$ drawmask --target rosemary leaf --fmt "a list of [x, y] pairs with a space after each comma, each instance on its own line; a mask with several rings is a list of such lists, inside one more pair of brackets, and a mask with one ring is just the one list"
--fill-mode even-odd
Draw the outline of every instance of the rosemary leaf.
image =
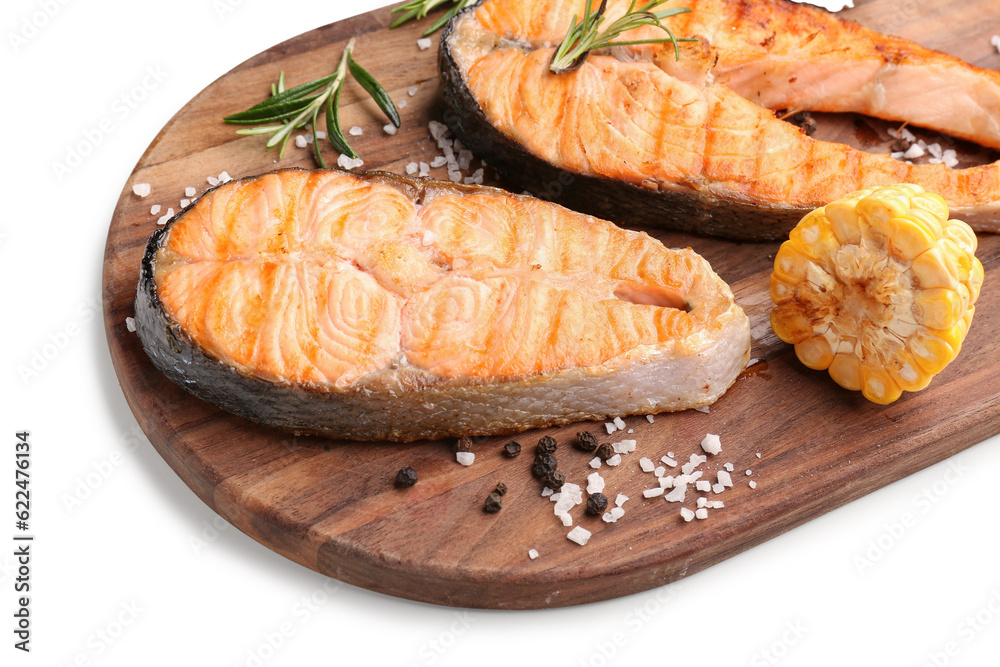
[[437, 19], [428, 29], [423, 32], [423, 36], [427, 36], [435, 32], [442, 27], [453, 17], [462, 10], [479, 0], [412, 0], [391, 10], [391, 13], [404, 13], [390, 24], [390, 28], [395, 28], [413, 19], [422, 19], [432, 10], [441, 5], [451, 1], [454, 5], [445, 14]]
[[395, 127], [400, 127], [401, 122], [398, 112], [389, 95], [375, 79], [350, 56], [348, 56], [348, 66], [355, 79], [371, 96]]
[[320, 142], [316, 135], [316, 131], [318, 127], [318, 121], [319, 107], [314, 107], [313, 112], [312, 119], [313, 141], [314, 155], [318, 165], [322, 168], [326, 168], [326, 164], [322, 156], [320, 146]]
[[359, 156], [347, 142], [342, 132], [339, 120], [339, 116], [336, 110], [339, 106], [340, 89], [339, 88], [332, 97], [328, 98], [326, 114], [327, 134], [331, 143], [336, 149], [352, 158], [358, 158]]

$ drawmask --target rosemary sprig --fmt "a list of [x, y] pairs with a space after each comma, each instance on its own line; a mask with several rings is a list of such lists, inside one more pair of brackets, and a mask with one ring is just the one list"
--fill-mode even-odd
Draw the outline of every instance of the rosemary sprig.
[[462, 10], [478, 1], [476, 0], [411, 0], [405, 4], [391, 10], [391, 13], [402, 13], [402, 15], [394, 20], [389, 28], [395, 28], [413, 19], [422, 19], [433, 9], [448, 2], [454, 3], [453, 7], [439, 18], [424, 32], [422, 36], [428, 36], [444, 26], [449, 20]]
[[[592, 0], [587, 0], [582, 20], [577, 23], [577, 15], [573, 16], [566, 36], [554, 53], [549, 69], [556, 74], [575, 70], [582, 65], [590, 51], [606, 47], [668, 42], [673, 42], [676, 60], [680, 58], [678, 41], [698, 41], [693, 39], [676, 38], [671, 30], [660, 21], [675, 15], [691, 12], [689, 8], [671, 8], [656, 12], [652, 10], [670, 0], [649, 0], [641, 7], [636, 9], [636, 0], [632, 0], [626, 13], [614, 22], [605, 30], [598, 32], [604, 18], [607, 0], [602, 0], [596, 11], [592, 11]], [[644, 25], [654, 25], [665, 31], [668, 36], [661, 39], [622, 41], [612, 41], [621, 34]]]
[[[318, 128], [318, 117], [321, 112], [325, 113], [328, 138], [333, 146], [343, 153], [353, 158], [359, 157], [345, 139], [339, 124], [339, 99], [348, 71], [371, 96], [395, 127], [400, 127], [400, 120], [398, 112], [390, 97], [378, 82], [353, 59], [354, 40], [352, 38], [344, 50], [335, 73], [286, 90], [284, 72], [280, 74], [277, 84], [271, 84], [271, 97], [245, 111], [224, 117], [224, 121], [231, 124], [254, 125], [258, 127], [236, 130], [239, 135], [272, 135], [265, 145], [268, 150], [280, 144], [279, 157], [283, 156], [286, 146], [294, 131], [311, 123], [314, 135]], [[314, 137], [314, 155], [319, 166], [325, 168], [318, 137]], [[281, 120], [281, 124], [265, 124]]]

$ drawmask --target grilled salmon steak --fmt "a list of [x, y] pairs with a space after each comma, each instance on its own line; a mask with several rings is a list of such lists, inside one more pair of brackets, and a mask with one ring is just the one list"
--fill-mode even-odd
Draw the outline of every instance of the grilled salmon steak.
[[732, 384], [749, 359], [749, 323], [727, 285], [692, 250], [670, 250], [650, 237], [543, 201], [490, 188], [411, 180], [387, 174], [356, 175], [333, 170], [283, 170], [228, 183], [212, 190], [153, 235], [144, 256], [136, 301], [136, 326], [144, 348], [157, 367], [192, 393], [248, 419], [296, 432], [362, 440], [410, 440], [448, 436], [499, 434], [572, 421], [685, 409], [712, 403]]
[[[1000, 231], [1000, 163], [953, 170], [942, 164], [917, 165], [835, 143], [814, 140], [775, 116], [775, 108], [860, 113], [927, 127], [1000, 150], [1000, 72], [984, 70], [903, 39], [880, 34], [820, 10], [782, 0], [677, 0], [693, 11], [666, 19], [676, 35], [698, 39], [680, 44], [681, 58], [676, 61], [672, 44], [644, 44], [593, 51], [579, 69], [555, 75], [548, 64], [574, 16], [583, 14], [585, 0], [485, 0], [452, 19], [442, 39], [440, 60], [448, 109], [445, 120], [463, 143], [493, 164], [507, 177], [532, 192], [614, 220], [750, 240], [781, 239], [809, 211], [850, 192], [896, 182], [912, 182], [943, 196], [955, 215], [979, 231]], [[658, 27], [646, 26], [622, 34], [620, 41], [664, 37]], [[608, 0], [605, 25], [623, 15], [630, 0]]]

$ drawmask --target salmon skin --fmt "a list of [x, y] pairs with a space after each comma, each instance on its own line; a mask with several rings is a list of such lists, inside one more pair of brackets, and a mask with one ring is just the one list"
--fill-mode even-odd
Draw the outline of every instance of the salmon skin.
[[[675, 34], [699, 40], [680, 44], [681, 58], [676, 62], [672, 44], [625, 46], [592, 52], [578, 70], [556, 75], [547, 67], [573, 16], [582, 16], [585, 0], [484, 0], [451, 19], [442, 37], [439, 59], [447, 108], [443, 118], [462, 143], [492, 164], [509, 180], [535, 194], [616, 221], [745, 240], [782, 239], [807, 212], [854, 191], [897, 182], [915, 183], [944, 196], [954, 215], [980, 231], [1000, 231], [1000, 163], [953, 170], [942, 164], [914, 165], [840, 144], [815, 140], [775, 116], [774, 109], [790, 108], [840, 112], [853, 111], [927, 127], [1000, 149], [1000, 72], [987, 71], [899, 38], [882, 35], [812, 7], [779, 0], [696, 0], [680, 3], [693, 11], [668, 19]], [[655, 26], [623, 33], [621, 41], [663, 37]], [[629, 0], [608, 0], [607, 24], [627, 10]]]
[[136, 328], [146, 352], [156, 367], [191, 393], [252, 421], [292, 431], [347, 439], [407, 441], [450, 436], [503, 434], [573, 421], [686, 409], [713, 403], [731, 385], [749, 360], [749, 322], [727, 285], [690, 249], [670, 250], [651, 237], [539, 200], [491, 188], [412, 180], [390, 174], [290, 169], [230, 182], [208, 192], [151, 236], [142, 262], [135, 307]]

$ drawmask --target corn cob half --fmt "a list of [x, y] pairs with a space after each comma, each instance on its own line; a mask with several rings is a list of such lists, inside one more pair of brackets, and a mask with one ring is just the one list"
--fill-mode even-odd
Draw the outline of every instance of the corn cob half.
[[984, 277], [983, 264], [974, 256], [978, 239], [966, 222], [950, 219], [947, 205], [941, 197], [910, 183], [857, 191], [810, 213], [795, 227], [778, 251], [769, 285], [775, 306], [771, 313], [771, 327], [780, 339], [794, 345], [797, 357], [809, 368], [827, 371], [841, 387], [861, 391], [868, 400], [884, 405], [899, 399], [902, 391], [920, 391], [957, 356], [970, 326]]

